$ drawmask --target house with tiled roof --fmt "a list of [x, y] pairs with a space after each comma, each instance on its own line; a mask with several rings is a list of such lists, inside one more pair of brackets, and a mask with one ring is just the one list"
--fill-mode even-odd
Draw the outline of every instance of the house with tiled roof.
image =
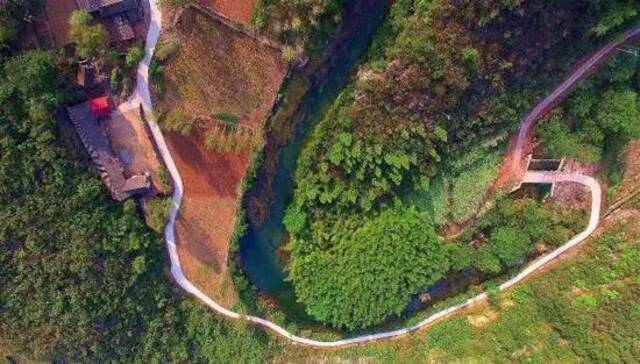
[[136, 34], [133, 27], [144, 18], [144, 9], [140, 0], [44, 0], [43, 15], [49, 27], [52, 39], [55, 44], [62, 44], [68, 40], [69, 29], [68, 20], [73, 11], [81, 9], [87, 11], [96, 19], [104, 24], [107, 28], [115, 42], [126, 45], [131, 41], [135, 40]]
[[100, 17], [105, 18], [122, 15], [125, 16], [128, 21], [134, 23], [140, 20], [143, 16], [143, 12], [140, 0], [77, 0], [79, 8], [84, 9], [93, 15], [96, 15]]
[[87, 11], [95, 17], [109, 20], [109, 30], [116, 42], [128, 42], [136, 38], [132, 25], [143, 19], [143, 8], [139, 0], [76, 0], [79, 8]]
[[106, 97], [100, 97], [80, 104], [68, 107], [67, 113], [88, 153], [99, 170], [101, 178], [115, 200], [122, 201], [130, 197], [147, 194], [151, 188], [150, 175], [147, 173], [135, 175], [127, 175], [124, 164], [114, 153], [99, 120], [108, 116], [111, 110], [110, 103]]

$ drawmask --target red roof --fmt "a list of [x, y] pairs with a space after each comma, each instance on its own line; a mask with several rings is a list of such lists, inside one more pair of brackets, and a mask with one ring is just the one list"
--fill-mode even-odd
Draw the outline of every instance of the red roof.
[[108, 96], [104, 96], [102, 97], [96, 98], [89, 101], [89, 108], [91, 113], [94, 117], [99, 118], [108, 116], [111, 112], [111, 107]]

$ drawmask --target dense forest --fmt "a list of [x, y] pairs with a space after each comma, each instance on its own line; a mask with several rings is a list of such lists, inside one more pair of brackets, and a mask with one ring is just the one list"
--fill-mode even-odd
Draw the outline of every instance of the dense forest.
[[[491, 279], [517, 268], [530, 257], [559, 244], [583, 226], [582, 213], [551, 208], [531, 198], [497, 197], [489, 210], [458, 238], [444, 240], [439, 228], [469, 217], [495, 173], [508, 136], [526, 109], [563, 75], [570, 63], [639, 19], [636, 0], [521, 1], [517, 0], [396, 0], [358, 73], [315, 128], [298, 163], [295, 195], [284, 222], [291, 235], [289, 275], [299, 299], [313, 317], [336, 327], [355, 329], [374, 326], [401, 312], [419, 292], [453, 272], [471, 270]], [[118, 204], [111, 200], [95, 169], [71, 157], [67, 144], [80, 143], [54, 116], [76, 93], [69, 86], [69, 55], [67, 50], [21, 50], [19, 36], [40, 0], [11, 0], [0, 4], [0, 332], [0, 355], [22, 361], [263, 363], [274, 360], [285, 346], [260, 330], [243, 323], [225, 321], [194, 300], [180, 295], [170, 281], [162, 236], [145, 225], [136, 201]], [[548, 355], [552, 358], [633, 361], [637, 356], [638, 286], [638, 233], [617, 232], [600, 237], [599, 249], [577, 264], [553, 274], [549, 283], [537, 282], [515, 290], [509, 298], [520, 305], [493, 329], [481, 332], [484, 346], [470, 344], [478, 333], [465, 325], [466, 319], [452, 320], [420, 339], [428, 341], [410, 362], [424, 361], [436, 349], [441, 360], [505, 354], [505, 360], [514, 360], [512, 353], [539, 335], [555, 342], [569, 341]], [[548, 155], [573, 157], [587, 162], [617, 155], [625, 141], [640, 136], [638, 94], [639, 80], [637, 59], [618, 55], [545, 120], [537, 132]], [[328, 31], [340, 21], [340, 2], [262, 0], [255, 15], [256, 24], [291, 47], [292, 52], [315, 51], [314, 33]], [[395, 361], [397, 353], [381, 353], [382, 360]], [[363, 349], [366, 356], [377, 356], [375, 349]]]
[[640, 137], [640, 106], [638, 102], [638, 93], [640, 89], [638, 66], [638, 58], [626, 53], [619, 53], [608, 62], [598, 74], [588, 80], [569, 97], [565, 105], [556, 109], [554, 113], [538, 128], [537, 132], [545, 147], [545, 152], [554, 157], [570, 157], [586, 163], [597, 161], [606, 156], [616, 158], [620, 153], [622, 146], [630, 139]]
[[[460, 252], [446, 244], [428, 244], [431, 228], [409, 223], [413, 219], [428, 221], [435, 227], [465, 220], [476, 211], [486, 189], [496, 176], [508, 133], [514, 130], [525, 111], [567, 72], [569, 64], [589, 52], [639, 17], [632, 1], [549, 1], [535, 2], [491, 1], [421, 1], [399, 0], [394, 2], [384, 25], [374, 40], [365, 63], [315, 128], [298, 162], [294, 197], [284, 222], [291, 234], [289, 276], [295, 287], [298, 298], [312, 315], [335, 326], [355, 329], [382, 322], [386, 315], [371, 308], [381, 301], [387, 303], [386, 314], [398, 313], [411, 297], [446, 273], [450, 266], [460, 270], [472, 264], [482, 264], [481, 270], [496, 272], [520, 262], [542, 238], [539, 232], [530, 232], [530, 239], [521, 239], [521, 231], [507, 225], [490, 235], [490, 244], [498, 247], [476, 250], [479, 256], [460, 266]], [[603, 129], [635, 135], [629, 122], [609, 120], [611, 115], [630, 106], [628, 120], [635, 120], [636, 95], [609, 84], [611, 97], [609, 109], [587, 104], [587, 109], [600, 114]], [[386, 276], [410, 277], [395, 296], [398, 302], [385, 299], [399, 286], [391, 278], [374, 287], [364, 284]], [[409, 237], [416, 234], [424, 237], [415, 241], [419, 252], [397, 248], [396, 237]], [[635, 64], [626, 64], [611, 82], [629, 82], [635, 78]], [[383, 263], [376, 254], [352, 256], [366, 244], [389, 253]], [[387, 223], [399, 206], [413, 213], [397, 219], [408, 223]], [[421, 258], [416, 265], [398, 264], [408, 253]], [[350, 275], [359, 283], [344, 290], [342, 279]], [[340, 264], [344, 260], [359, 264]], [[596, 82], [591, 89], [601, 90]]]
[[[120, 205], [111, 200], [96, 171], [71, 159], [62, 141], [74, 136], [52, 117], [53, 111], [75, 94], [63, 77], [64, 57], [59, 51], [20, 51], [13, 36], [6, 38], [0, 54], [0, 283], [0, 355], [23, 361], [58, 360], [63, 359], [69, 362], [172, 362], [189, 360], [193, 362], [234, 362], [253, 363], [264, 362], [276, 349], [264, 333], [252, 328], [225, 322], [194, 301], [177, 295], [169, 280], [162, 236], [145, 226], [139, 207], [133, 200]], [[19, 11], [18, 7], [2, 11]]]

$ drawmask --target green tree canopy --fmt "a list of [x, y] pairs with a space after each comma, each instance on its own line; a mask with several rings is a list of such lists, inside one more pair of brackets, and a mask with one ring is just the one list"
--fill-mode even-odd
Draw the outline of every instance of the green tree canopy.
[[42, 5], [42, 0], [13, 0], [9, 1], [0, 1], [0, 53], [4, 48], [15, 44], [20, 33], [24, 28], [26, 22], [33, 19], [40, 10]]
[[321, 320], [337, 326], [353, 329], [365, 327], [380, 323], [391, 314], [400, 314], [410, 300], [420, 289], [433, 283], [442, 277], [449, 268], [449, 262], [443, 239], [437, 235], [433, 228], [426, 224], [427, 217], [413, 208], [398, 207], [384, 210], [377, 216], [368, 220], [331, 250], [317, 251], [296, 259], [291, 267], [291, 275], [299, 300], [307, 306], [309, 313]]
[[630, 89], [617, 90], [613, 89], [607, 91], [603, 94], [601, 106], [598, 111], [596, 116], [599, 123], [607, 130], [623, 138], [630, 138], [640, 136], [640, 109], [638, 103], [638, 97], [636, 92]]
[[96, 173], [90, 173], [69, 158], [56, 135], [62, 134], [48, 110], [60, 100], [58, 71], [49, 53], [37, 51], [25, 53], [0, 64], [0, 283], [0, 354], [15, 356], [21, 362], [151, 363], [159, 362], [230, 363], [262, 363], [270, 361], [265, 355], [268, 340], [261, 331], [230, 325], [193, 300], [186, 300], [175, 294], [164, 271], [166, 266], [162, 238], [146, 227], [134, 201], [118, 204], [112, 201]]
[[98, 57], [105, 55], [109, 42], [109, 35], [101, 24], [92, 25], [92, 16], [85, 10], [75, 10], [69, 18], [70, 33], [70, 37], [76, 44], [76, 51], [77, 55], [83, 58]]
[[[552, 156], [574, 158], [586, 162], [593, 162], [599, 160], [602, 154], [602, 145], [589, 143], [588, 139], [582, 137], [585, 133], [572, 133], [565, 121], [561, 118], [559, 114], [554, 114], [550, 119], [543, 122], [536, 127], [536, 133], [544, 142], [545, 151]], [[595, 129], [590, 136], [600, 135], [599, 141], [602, 142], [602, 131]]]
[[509, 267], [514, 266], [522, 259], [529, 249], [531, 244], [529, 236], [512, 227], [499, 227], [491, 236], [491, 248], [494, 255], [499, 258], [504, 265]]
[[638, 3], [634, 0], [592, 0], [592, 6], [601, 12], [600, 18], [597, 24], [589, 30], [598, 36], [603, 36], [611, 30], [616, 28], [633, 19], [639, 14], [638, 9]]

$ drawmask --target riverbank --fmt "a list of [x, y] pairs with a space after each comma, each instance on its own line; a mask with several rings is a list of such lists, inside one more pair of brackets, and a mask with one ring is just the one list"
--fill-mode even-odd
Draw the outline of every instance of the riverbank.
[[[171, 270], [176, 282], [188, 292], [194, 295], [214, 310], [231, 318], [237, 319], [241, 318], [268, 328], [289, 339], [307, 345], [322, 347], [333, 347], [346, 346], [394, 337], [413, 332], [455, 312], [461, 311], [471, 305], [486, 299], [488, 295], [484, 293], [468, 300], [462, 304], [450, 307], [431, 316], [411, 327], [388, 332], [329, 342], [318, 341], [296, 336], [271, 321], [256, 317], [242, 315], [224, 308], [207, 296], [190, 282], [183, 274], [175, 243], [174, 225], [182, 199], [183, 190], [181, 177], [172, 159], [157, 125], [154, 120], [149, 120], [151, 129], [176, 185], [173, 198], [173, 204], [170, 216], [170, 220], [166, 230], [166, 238], [172, 265]], [[549, 262], [544, 258], [535, 263], [524, 271], [519, 275], [499, 288], [505, 289], [528, 276], [535, 270]], [[147, 68], [152, 57], [148, 50], [153, 51], [154, 40], [152, 45], [147, 49], [147, 53], [140, 69], [138, 79], [146, 82], [148, 79]], [[553, 253], [551, 257], [559, 251], [565, 250], [578, 243], [592, 231], [587, 230]], [[141, 89], [145, 106], [150, 105], [148, 97], [149, 90]], [[595, 217], [597, 223], [598, 215], [593, 213], [591, 218]], [[153, 38], [153, 34], [150, 30], [149, 38]], [[597, 192], [592, 189], [592, 193]], [[150, 106], [146, 107], [148, 111]]]
[[284, 280], [283, 262], [279, 258], [278, 248], [287, 240], [283, 223], [284, 213], [293, 189], [293, 176], [298, 156], [306, 137], [316, 120], [320, 119], [327, 106], [332, 102], [354, 71], [359, 61], [364, 55], [372, 38], [383, 19], [387, 6], [385, 1], [373, 0], [364, 0], [349, 4], [345, 9], [344, 20], [324, 54], [309, 61], [306, 66], [287, 81], [286, 90], [275, 113], [267, 122], [267, 142], [263, 154], [263, 160], [251, 189], [247, 191], [244, 204], [247, 211], [248, 229], [246, 235], [241, 239], [239, 253], [241, 265], [249, 279], [261, 292], [274, 294], [285, 310], [305, 322], [310, 319], [296, 302], [292, 289]]

